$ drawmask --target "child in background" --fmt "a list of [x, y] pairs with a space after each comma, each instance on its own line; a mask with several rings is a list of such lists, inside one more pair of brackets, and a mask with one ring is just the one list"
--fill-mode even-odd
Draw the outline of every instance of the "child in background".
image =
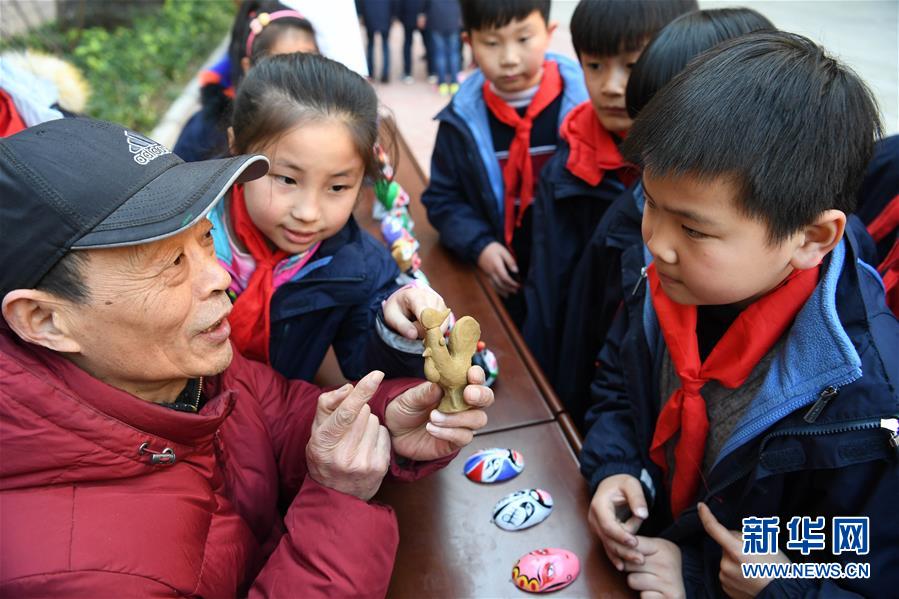
[[422, 348], [414, 322], [423, 307], [445, 308], [442, 299], [430, 289], [410, 286], [397, 290], [398, 268], [385, 247], [359, 228], [351, 215], [365, 179], [377, 176], [378, 162], [372, 149], [378, 136], [376, 94], [364, 79], [338, 63], [316, 55], [300, 53], [268, 57], [251, 69], [238, 92], [229, 136], [233, 153], [262, 153], [272, 164], [267, 176], [246, 185], [234, 185], [230, 195], [210, 214], [217, 257], [233, 278], [229, 291], [235, 306], [229, 318], [234, 344], [244, 355], [268, 363], [287, 377], [311, 380], [332, 344], [343, 374], [350, 379], [359, 378], [371, 369], [381, 369], [389, 376], [419, 376], [423, 373]]
[[625, 107], [625, 93], [631, 69], [651, 37], [675, 17], [696, 8], [696, 0], [580, 0], [571, 18], [572, 43], [583, 70], [589, 99], [571, 110], [562, 124], [558, 149], [543, 170], [533, 204], [531, 257], [523, 294], [526, 314], [522, 332], [525, 341], [551, 382], [555, 381], [555, 362], [560, 351], [562, 324], [567, 308], [567, 292], [574, 267], [604, 211], [636, 179], [637, 171], [622, 159], [618, 146], [632, 124]]
[[190, 117], [179, 136], [172, 151], [185, 161], [192, 162], [227, 155], [228, 150], [226, 131], [235, 90], [252, 63], [265, 55], [295, 52], [318, 52], [314, 30], [310, 22], [299, 13], [277, 2], [269, 0], [243, 0], [234, 21], [227, 55], [209, 69], [200, 74], [202, 108]]
[[424, 0], [422, 17], [419, 21], [419, 27], [427, 30], [431, 42], [429, 47], [433, 55], [432, 59], [438, 80], [438, 90], [441, 95], [455, 94], [459, 87], [457, 79], [460, 68], [460, 44], [461, 14], [458, 0]]
[[[560, 328], [546, 343], [556, 343], [556, 352], [548, 354], [550, 381], [580, 430], [585, 433], [584, 416], [590, 404], [590, 385], [597, 366], [596, 359], [611, 324], [623, 300], [623, 295], [634, 287], [636, 280], [622, 281], [622, 256], [626, 251], [636, 260], [642, 260], [642, 241], [640, 229], [644, 199], [641, 185], [638, 181], [616, 199], [604, 214], [574, 267], [565, 287], [568, 295]], [[655, 94], [697, 55], [728, 39], [754, 31], [775, 28], [770, 21], [754, 10], [742, 8], [726, 8], [697, 11], [680, 16], [660, 30], [651, 40], [632, 69], [627, 86], [626, 97], [629, 117], [633, 119]]]
[[376, 77], [374, 58], [375, 35], [379, 36], [381, 41], [382, 55], [381, 83], [388, 83], [390, 76], [390, 54], [389, 37], [391, 24], [394, 17], [394, 0], [356, 0], [357, 11], [365, 26], [367, 39], [366, 56], [370, 79], [374, 81]]
[[398, 18], [403, 26], [404, 32], [402, 56], [403, 60], [403, 74], [402, 81], [406, 84], [412, 84], [414, 81], [413, 74], [413, 59], [412, 50], [414, 34], [417, 30], [426, 48], [428, 47], [428, 43], [426, 39], [427, 35], [419, 20], [422, 10], [424, 0], [399, 0]]
[[568, 58], [546, 53], [556, 23], [548, 23], [550, 0], [462, 0], [463, 40], [470, 45], [479, 69], [466, 79], [448, 106], [436, 116], [440, 123], [432, 157], [430, 184], [421, 197], [431, 223], [439, 232], [442, 243], [463, 259], [479, 266], [503, 299], [513, 319], [519, 327], [524, 317], [523, 301], [519, 293], [521, 279], [526, 276], [530, 247], [530, 205], [541, 168], [556, 149], [559, 125], [572, 108], [587, 98], [580, 66]]
[[[845, 228], [880, 126], [875, 102], [859, 78], [802, 36], [778, 32], [757, 32], [728, 41], [701, 56], [653, 97], [636, 119], [622, 148], [624, 156], [643, 168], [645, 263], [623, 265], [637, 281], [609, 334], [593, 386], [595, 404], [587, 417], [592, 423], [581, 456], [582, 470], [595, 492], [588, 518], [614, 564], [628, 573], [628, 583], [635, 591], [673, 596], [808, 596], [851, 592], [873, 597], [899, 585], [899, 517], [893, 503], [899, 494], [896, 419], [899, 414], [899, 360], [899, 324], [886, 307], [882, 283], [871, 267], [859, 260], [855, 234]], [[840, 516], [864, 516], [871, 521], [862, 553], [840, 552], [832, 536], [826, 551], [801, 550], [803, 535], [787, 537], [787, 524], [809, 516], [823, 538]], [[867, 562], [871, 578], [743, 578], [741, 563], [750, 562]], [[740, 533], [745, 517], [779, 517], [780, 534], [769, 555], [745, 555]]]

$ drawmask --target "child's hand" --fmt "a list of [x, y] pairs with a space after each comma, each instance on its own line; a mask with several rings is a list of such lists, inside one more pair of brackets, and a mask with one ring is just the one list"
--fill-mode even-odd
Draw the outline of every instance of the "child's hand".
[[[418, 317], [425, 308], [432, 308], [439, 311], [446, 310], [446, 306], [442, 297], [435, 291], [428, 287], [421, 287], [412, 285], [404, 287], [394, 292], [382, 305], [385, 324], [391, 329], [409, 339], [416, 339], [423, 338], [424, 330], [418, 322]], [[441, 326], [441, 331], [445, 333], [449, 323], [447, 318]]]
[[699, 517], [708, 535], [722, 547], [722, 558], [720, 564], [719, 579], [726, 594], [733, 598], [749, 598], [757, 596], [774, 578], [743, 578], [741, 563], [756, 562], [771, 562], [790, 563], [789, 559], [783, 552], [779, 551], [774, 555], [743, 555], [742, 550], [742, 534], [736, 531], [729, 530], [720, 523], [704, 503], [698, 503], [698, 509]]
[[518, 268], [514, 258], [507, 248], [495, 241], [488, 244], [482, 251], [478, 259], [477, 264], [487, 275], [500, 296], [504, 298], [517, 292], [521, 286], [512, 275], [518, 275]]
[[681, 553], [677, 545], [664, 539], [638, 536], [637, 550], [645, 557], [643, 565], [628, 563], [625, 567], [628, 573], [627, 582], [630, 588], [641, 593], [641, 598], [683, 599], [686, 595], [682, 576]]
[[607, 556], [620, 572], [624, 569], [624, 560], [634, 564], [642, 564], [645, 558], [637, 548], [637, 538], [635, 534], [644, 520], [648, 517], [648, 512], [642, 486], [638, 479], [628, 474], [620, 474], [607, 477], [600, 483], [592, 500], [588, 514], [588, 521], [592, 529], [599, 537], [603, 544]]

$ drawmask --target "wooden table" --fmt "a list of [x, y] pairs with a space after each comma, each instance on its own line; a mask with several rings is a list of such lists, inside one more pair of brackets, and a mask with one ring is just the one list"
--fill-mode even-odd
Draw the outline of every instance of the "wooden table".
[[[440, 245], [437, 233], [428, 222], [420, 197], [427, 181], [402, 138], [397, 136], [399, 158], [397, 179], [413, 199], [410, 207], [424, 272], [457, 316], [472, 315], [481, 323], [482, 338], [498, 357], [500, 373], [494, 388], [496, 402], [488, 411], [490, 422], [449, 466], [437, 473], [414, 483], [385, 482], [376, 499], [394, 507], [400, 526], [400, 544], [388, 596], [397, 598], [454, 597], [527, 597], [511, 583], [511, 569], [518, 558], [535, 549], [557, 546], [575, 552], [581, 563], [581, 576], [570, 586], [551, 595], [561, 597], [633, 597], [622, 576], [610, 565], [596, 537], [590, 532], [586, 519], [590, 496], [575, 454], [580, 450], [580, 437], [489, 283], [472, 266], [461, 262]], [[554, 497], [554, 511], [546, 521], [526, 531], [508, 532], [497, 528], [490, 519], [494, 502], [510, 492], [529, 487], [543, 488]], [[526, 467], [520, 476], [497, 485], [479, 485], [468, 480], [461, 471], [466, 458], [479, 448], [510, 447], [523, 453]], [[372, 197], [368, 194], [354, 212], [359, 224], [381, 240], [379, 224], [371, 218]]]
[[[576, 457], [557, 423], [550, 422], [477, 436], [446, 468], [424, 479], [411, 483], [386, 482], [375, 499], [394, 506], [399, 521], [400, 543], [388, 596], [393, 598], [456, 597], [525, 597], [529, 595], [511, 584], [511, 570], [517, 559], [532, 550], [548, 547], [566, 548], [577, 555], [581, 564], [581, 575], [568, 587], [551, 595], [555, 597], [632, 597], [623, 579], [606, 558], [600, 543], [589, 530], [586, 520], [589, 497], [586, 483], [579, 473]], [[531, 528], [516, 532], [504, 531], [491, 522], [491, 513], [495, 502], [508, 493], [531, 487], [543, 488], [554, 498], [553, 512], [545, 521]], [[476, 450], [491, 447], [511, 447], [523, 452], [525, 470], [517, 477], [499, 484], [482, 485], [469, 481], [462, 473], [464, 460]]]

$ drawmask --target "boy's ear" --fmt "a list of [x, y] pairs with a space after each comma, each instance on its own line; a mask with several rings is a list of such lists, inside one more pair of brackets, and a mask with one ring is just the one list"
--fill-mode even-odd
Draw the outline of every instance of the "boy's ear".
[[844, 212], [834, 209], [824, 211], [813, 223], [807, 225], [800, 233], [799, 244], [795, 249], [790, 263], [796, 269], [807, 269], [818, 265], [823, 259], [839, 242], [843, 236], [846, 224], [846, 216]]
[[555, 32], [558, 27], [558, 21], [550, 21], [547, 25], [547, 34], [548, 38], [551, 38], [554, 32]]
[[465, 30], [464, 29], [461, 33], [461, 38], [463, 43], [470, 45], [471, 45], [471, 39], [469, 35], [469, 32]]
[[232, 155], [236, 155], [234, 145], [234, 134], [233, 127], [228, 126], [227, 131], [227, 135], [229, 151]]
[[250, 58], [246, 56], [244, 56], [241, 60], [240, 62], [243, 73], [246, 75], [250, 69], [252, 65], [251, 66]]
[[71, 334], [66, 314], [67, 301], [58, 298], [46, 292], [34, 289], [17, 289], [7, 293], [2, 302], [2, 314], [10, 328], [24, 341], [62, 353], [76, 353], [80, 351], [80, 345]]

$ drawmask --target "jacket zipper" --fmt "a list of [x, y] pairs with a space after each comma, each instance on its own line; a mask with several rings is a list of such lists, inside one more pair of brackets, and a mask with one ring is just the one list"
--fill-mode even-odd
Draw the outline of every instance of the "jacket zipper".
[[648, 266], [645, 266], [640, 268], [640, 276], [637, 280], [632, 291], [631, 295], [634, 296], [637, 292], [642, 281], [647, 278], [647, 274]]
[[808, 411], [803, 418], [804, 421], [810, 424], [814, 423], [818, 417], [827, 405], [838, 393], [838, 389], [833, 386], [828, 386], [820, 393], [818, 398], [811, 408]]
[[[769, 440], [776, 437], [795, 435], [796, 436], [812, 436], [856, 431], [883, 428], [891, 433], [889, 444], [895, 448], [899, 448], [899, 435], [896, 431], [899, 427], [899, 419], [881, 419], [874, 420], [860, 421], [811, 430], [794, 428], [770, 433], [761, 440], [760, 447], [764, 447]], [[741, 469], [706, 494], [705, 502], [712, 496], [720, 492], [744, 476], [755, 467], [755, 463], [750, 462], [748, 466]]]
[[899, 418], [892, 418], [888, 419], [880, 419], [880, 427], [888, 431], [890, 436], [889, 441], [890, 446], [899, 452]]

